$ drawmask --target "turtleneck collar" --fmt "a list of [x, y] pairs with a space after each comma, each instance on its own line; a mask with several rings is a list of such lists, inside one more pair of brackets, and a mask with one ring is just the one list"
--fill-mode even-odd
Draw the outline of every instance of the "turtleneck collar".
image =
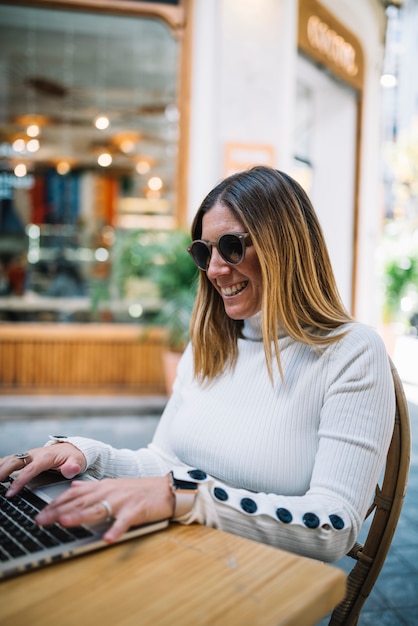
[[261, 311], [253, 316], [244, 320], [242, 331], [242, 335], [244, 339], [255, 341], [262, 341], [262, 315]]
[[[247, 340], [256, 341], [263, 341], [262, 328], [262, 312], [260, 311], [253, 316], [244, 320], [243, 321], [242, 333], [242, 337]], [[287, 337], [287, 334], [279, 324], [278, 329], [278, 338], [281, 339]]]

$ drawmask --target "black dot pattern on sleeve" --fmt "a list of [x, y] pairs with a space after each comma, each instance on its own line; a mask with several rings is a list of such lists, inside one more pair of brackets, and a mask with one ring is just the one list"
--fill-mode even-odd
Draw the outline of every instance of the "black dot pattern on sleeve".
[[[258, 511], [258, 506], [255, 498], [245, 497], [234, 505], [234, 498], [231, 499], [226, 488], [217, 485], [213, 489], [213, 497], [220, 502], [225, 503], [229, 501], [229, 504], [234, 507], [239, 506], [241, 510], [247, 514], [252, 515]], [[275, 516], [280, 523], [287, 524], [294, 523], [297, 521], [291, 511], [284, 507], [280, 507], [275, 510]], [[304, 526], [309, 529], [315, 529], [319, 527], [321, 522], [319, 517], [316, 513], [310, 512], [303, 513], [302, 520]], [[210, 478], [205, 471], [198, 469], [191, 469], [186, 472], [194, 481], [204, 481]], [[336, 514], [329, 514], [329, 520], [333, 529], [338, 531], [343, 529], [345, 525], [344, 521], [340, 515]], [[327, 527], [323, 524], [323, 528]]]

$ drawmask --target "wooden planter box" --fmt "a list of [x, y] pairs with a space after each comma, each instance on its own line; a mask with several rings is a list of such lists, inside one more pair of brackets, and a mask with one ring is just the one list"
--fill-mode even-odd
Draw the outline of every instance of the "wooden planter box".
[[0, 394], [33, 393], [108, 393], [165, 394], [165, 384], [162, 363], [164, 344], [163, 331], [158, 329], [144, 330], [137, 326], [112, 324], [7, 324], [0, 324]]

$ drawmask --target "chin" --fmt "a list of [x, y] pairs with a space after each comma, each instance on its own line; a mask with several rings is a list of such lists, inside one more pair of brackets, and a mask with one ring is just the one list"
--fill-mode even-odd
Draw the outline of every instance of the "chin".
[[238, 321], [246, 319], [253, 316], [255, 313], [242, 310], [236, 310], [230, 309], [229, 310], [227, 306], [225, 306], [225, 312], [228, 317], [236, 321]]

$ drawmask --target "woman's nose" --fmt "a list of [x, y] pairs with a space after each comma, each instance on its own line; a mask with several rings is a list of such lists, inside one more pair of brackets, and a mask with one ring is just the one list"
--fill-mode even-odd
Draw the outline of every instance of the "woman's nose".
[[223, 260], [215, 246], [212, 247], [212, 252], [207, 271], [207, 274], [210, 279], [215, 278], [226, 273], [229, 273], [231, 269], [229, 265]]

